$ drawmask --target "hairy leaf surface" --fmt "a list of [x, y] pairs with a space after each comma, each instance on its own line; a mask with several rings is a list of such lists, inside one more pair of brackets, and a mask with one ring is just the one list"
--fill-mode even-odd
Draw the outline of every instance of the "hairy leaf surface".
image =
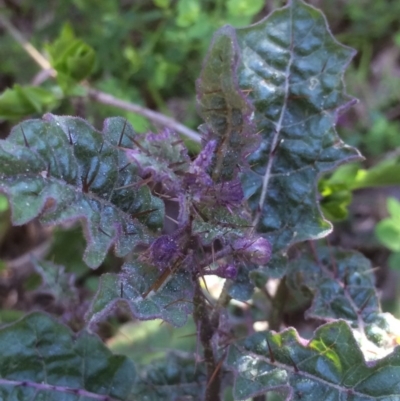
[[151, 173], [153, 181], [162, 183], [165, 189], [171, 190], [178, 189], [180, 185], [181, 178], [180, 176], [188, 170], [190, 161], [185, 145], [178, 135], [166, 129], [158, 134], [151, 133], [146, 135], [145, 139], [138, 139], [138, 147], [135, 149], [126, 149], [127, 158], [136, 164], [144, 176]]
[[66, 327], [58, 323], [47, 315], [40, 313], [34, 313], [25, 317], [21, 320], [0, 330], [0, 346], [2, 354], [0, 360], [0, 399], [10, 401], [31, 400], [36, 399], [51, 401], [83, 401], [97, 400], [101, 401], [126, 400], [131, 390], [135, 377], [135, 370], [132, 362], [124, 356], [114, 356], [96, 336], [83, 332], [76, 336]]
[[250, 198], [250, 205], [256, 215], [255, 222], [258, 230], [266, 235], [273, 245], [275, 257], [269, 264], [268, 274], [280, 275], [284, 273], [282, 256], [290, 245], [301, 241], [323, 237], [331, 231], [331, 224], [322, 217], [317, 200], [317, 180], [319, 175], [343, 162], [360, 158], [357, 150], [345, 145], [339, 138], [335, 130], [338, 113], [353, 102], [344, 92], [343, 71], [354, 54], [353, 50], [340, 44], [333, 38], [321, 13], [299, 0], [291, 0], [287, 6], [275, 12], [259, 23], [236, 31], [240, 57], [238, 69], [240, 89], [249, 91], [249, 98], [253, 103], [255, 110], [254, 121], [263, 138], [261, 145], [249, 160], [254, 169], [243, 176], [246, 197]]
[[197, 90], [198, 108], [206, 123], [202, 128], [204, 132], [206, 141], [215, 139], [217, 143], [214, 153], [213, 163], [210, 170], [212, 178], [216, 181], [228, 181], [236, 178], [240, 166], [246, 165], [245, 157], [257, 148], [260, 138], [255, 133], [255, 126], [251, 119], [253, 108], [239, 88], [237, 80], [238, 52], [234, 28], [227, 26], [217, 32], [204, 63], [200, 77], [197, 82]]
[[47, 114], [42, 120], [29, 120], [20, 124], [13, 129], [8, 139], [0, 142], [0, 191], [7, 195], [11, 206], [13, 223], [18, 225], [26, 223], [38, 216], [43, 224], [58, 224], [73, 220], [83, 221], [87, 244], [84, 260], [91, 267], [99, 266], [110, 248], [114, 244], [117, 256], [124, 256], [133, 249], [137, 242], [146, 240], [149, 232], [146, 227], [157, 228], [163, 224], [163, 202], [151, 195], [148, 186], [133, 185], [141, 180], [137, 173], [136, 167], [127, 160], [125, 152], [119, 149], [120, 145], [129, 145], [128, 136], [134, 136], [133, 128], [123, 119], [115, 118], [106, 120], [103, 133], [97, 131], [82, 119], [71, 117], [59, 117]]
[[379, 400], [396, 401], [400, 393], [400, 346], [392, 354], [382, 359], [371, 362], [366, 362], [349, 326], [343, 320], [320, 327], [309, 342], [299, 338], [294, 329], [289, 329], [281, 333], [267, 332], [260, 332], [231, 347], [228, 358], [228, 364], [236, 376], [234, 394], [235, 400], [243, 400], [273, 390], [285, 395], [285, 401], [344, 400], [358, 401]]
[[87, 317], [92, 324], [103, 318], [119, 304], [127, 305], [132, 314], [140, 320], [147, 320], [159, 318], [179, 327], [185, 324], [188, 314], [192, 313], [193, 285], [190, 275], [187, 271], [179, 270], [169, 276], [160, 288], [154, 291], [148, 292], [151, 287], [160, 277], [160, 272], [155, 266], [136, 261], [124, 265], [120, 274], [105, 274], [101, 277], [98, 291], [93, 300], [91, 309]]

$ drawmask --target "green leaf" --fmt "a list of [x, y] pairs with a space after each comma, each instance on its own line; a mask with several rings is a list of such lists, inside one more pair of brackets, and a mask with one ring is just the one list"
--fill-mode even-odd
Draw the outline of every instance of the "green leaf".
[[400, 169], [400, 157], [395, 157], [385, 160], [384, 160], [371, 168], [367, 170], [359, 169], [352, 185], [352, 189], [357, 189], [369, 187], [377, 187], [393, 185], [400, 185], [400, 177], [399, 173]]
[[317, 200], [317, 179], [323, 173], [346, 161], [359, 159], [360, 155], [355, 149], [345, 145], [339, 138], [335, 130], [338, 113], [353, 102], [344, 92], [343, 71], [354, 55], [353, 50], [340, 44], [332, 37], [324, 17], [319, 11], [299, 0], [291, 0], [287, 6], [275, 12], [259, 23], [236, 31], [241, 60], [238, 68], [240, 89], [248, 91], [255, 108], [254, 120], [263, 137], [262, 144], [249, 160], [254, 170], [243, 176], [244, 188], [251, 207], [258, 215], [256, 219], [258, 230], [266, 235], [272, 244], [274, 257], [269, 263], [269, 269], [263, 273], [278, 276], [284, 275], [284, 256], [288, 247], [299, 242], [323, 237], [331, 231], [332, 226], [321, 214]]
[[201, 10], [200, 5], [196, 0], [178, 0], [177, 7], [178, 14], [176, 20], [176, 25], [182, 28], [186, 28], [194, 24], [198, 18]]
[[264, 0], [254, 0], [250, 2], [246, 0], [228, 0], [226, 4], [227, 9], [230, 15], [243, 17], [252, 16], [260, 12], [265, 3]]
[[340, 321], [319, 327], [311, 340], [307, 341], [300, 338], [294, 329], [288, 329], [281, 333], [267, 332], [259, 332], [234, 345], [230, 349], [227, 362], [230, 368], [235, 373], [234, 400], [244, 400], [272, 390], [277, 391], [284, 396], [286, 401], [297, 400], [317, 401], [324, 400], [349, 400], [356, 401], [379, 400], [397, 400], [400, 393], [400, 347], [396, 348], [392, 354], [372, 362], [365, 362], [364, 357], [347, 323]]
[[135, 370], [132, 362], [124, 356], [114, 356], [97, 337], [86, 332], [75, 335], [66, 327], [58, 323], [47, 315], [40, 313], [33, 313], [19, 321], [0, 330], [0, 346], [3, 354], [0, 360], [0, 396], [2, 400], [13, 401], [37, 399], [51, 401], [63, 401], [93, 400], [107, 401], [111, 399], [116, 400], [126, 400], [132, 388], [135, 377]]
[[376, 225], [375, 230], [376, 235], [381, 243], [391, 250], [395, 252], [400, 251], [400, 203], [397, 199], [393, 198], [388, 198], [387, 203], [387, 207], [390, 217], [382, 220]]
[[392, 217], [400, 221], [400, 200], [399, 202], [396, 198], [390, 197], [387, 200], [387, 207], [388, 211]]
[[164, 360], [155, 362], [140, 369], [140, 377], [132, 392], [132, 396], [135, 401], [142, 401], [199, 400], [203, 400], [205, 389], [207, 385], [207, 381], [204, 363], [197, 363], [193, 354], [188, 354], [181, 352], [177, 353], [170, 352]]
[[392, 218], [388, 218], [381, 221], [376, 225], [375, 230], [376, 235], [380, 242], [384, 245], [389, 249], [396, 252], [400, 250], [400, 229], [399, 222]]
[[19, 225], [24, 224], [38, 216], [43, 224], [58, 224], [66, 221], [77, 220], [82, 221], [87, 242], [84, 260], [89, 266], [95, 268], [101, 264], [110, 248], [114, 245], [117, 256], [123, 256], [132, 251], [139, 241], [146, 241], [150, 234], [145, 225], [155, 229], [162, 226], [164, 209], [162, 201], [152, 196], [148, 187], [144, 185], [135, 186], [141, 179], [135, 166], [126, 159], [125, 151], [120, 149], [120, 145], [130, 146], [127, 136], [133, 137], [135, 134], [131, 126], [123, 119], [115, 118], [106, 120], [102, 133], [97, 131], [81, 118], [46, 115], [43, 120], [30, 120], [22, 123], [13, 129], [8, 139], [0, 142], [0, 191], [6, 194], [10, 202], [13, 223]]
[[41, 114], [57, 106], [59, 100], [51, 91], [35, 86], [22, 86], [15, 84], [12, 89], [6, 89], [0, 96], [0, 119], [9, 119], [20, 118], [35, 114]]
[[88, 76], [92, 71], [94, 67], [96, 59], [95, 51], [80, 39], [76, 38], [71, 26], [69, 24], [65, 24], [58, 38], [52, 43], [46, 46], [46, 49], [50, 55], [52, 67], [57, 71], [57, 80], [65, 92], [68, 92], [73, 84], [82, 80]]
[[132, 314], [140, 320], [162, 319], [178, 327], [184, 326], [188, 315], [192, 313], [193, 307], [192, 301], [194, 289], [190, 273], [186, 270], [181, 270], [171, 274], [159, 289], [147, 293], [160, 276], [160, 271], [155, 267], [138, 261], [132, 263], [125, 263], [120, 274], [105, 274], [101, 277], [98, 291], [93, 300], [91, 308], [86, 317], [90, 326], [103, 319], [119, 305], [126, 305]]
[[[306, 253], [289, 264], [287, 282], [293, 289], [312, 294], [313, 299], [311, 307], [305, 313], [305, 318], [313, 318], [318, 320], [329, 321], [340, 319], [346, 320], [353, 328], [357, 328], [359, 335], [358, 339], [365, 352], [381, 352], [388, 349], [392, 349], [395, 342], [395, 338], [400, 332], [400, 323], [394, 319], [381, 312], [378, 296], [376, 292], [374, 273], [370, 261], [361, 254], [353, 251], [347, 251], [335, 248], [319, 247], [313, 257]], [[379, 351], [370, 341], [380, 347]]]

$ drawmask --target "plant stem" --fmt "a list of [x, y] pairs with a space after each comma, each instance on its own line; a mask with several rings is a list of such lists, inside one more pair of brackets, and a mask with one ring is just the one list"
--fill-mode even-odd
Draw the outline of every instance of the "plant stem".
[[269, 320], [269, 330], [279, 331], [282, 322], [282, 318], [283, 310], [285, 305], [287, 293], [286, 281], [286, 277], [283, 277], [280, 282], [276, 293], [272, 301], [272, 307]]
[[197, 328], [199, 334], [199, 338], [202, 344], [204, 353], [204, 357], [207, 373], [207, 385], [205, 397], [205, 401], [220, 401], [221, 374], [221, 370], [218, 370], [219, 367], [215, 357], [212, 343], [212, 339], [216, 329], [210, 318], [201, 288], [197, 279], [195, 283], [194, 307], [194, 311], [193, 315]]
[[[201, 142], [201, 135], [173, 119], [155, 111], [146, 108], [133, 103], [128, 102], [118, 99], [111, 95], [86, 86], [89, 97], [97, 102], [117, 107], [121, 109], [141, 115], [145, 117], [156, 124], [167, 127], [187, 137], [196, 142]], [[21, 46], [36, 63], [54, 79], [57, 75], [57, 71], [53, 69], [49, 61], [29, 42], [23, 36], [12, 24], [7, 18], [0, 14], [0, 25], [4, 27], [7, 31]]]

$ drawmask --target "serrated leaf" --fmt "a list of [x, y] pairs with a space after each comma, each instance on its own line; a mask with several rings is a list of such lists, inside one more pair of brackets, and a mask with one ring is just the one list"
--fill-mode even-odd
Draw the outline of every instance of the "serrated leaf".
[[194, 355], [181, 352], [170, 352], [164, 360], [155, 362], [140, 369], [140, 377], [132, 392], [133, 399], [136, 401], [145, 401], [196, 400], [203, 400], [207, 380], [203, 363], [196, 363]]
[[366, 363], [349, 326], [343, 320], [319, 327], [310, 341], [301, 340], [294, 329], [288, 329], [281, 333], [267, 332], [256, 333], [245, 340], [233, 345], [229, 352], [227, 364], [234, 371], [235, 377], [234, 400], [243, 400], [273, 390], [278, 391], [286, 396], [285, 401], [304, 400], [310, 401], [331, 400], [350, 400], [354, 401], [383, 400], [394, 401], [398, 399], [400, 392], [400, 347], [396, 348], [393, 353], [382, 359]]
[[203, 129], [206, 135], [205, 141], [216, 140], [217, 144], [214, 154], [213, 162], [210, 168], [210, 174], [215, 182], [230, 181], [236, 177], [240, 167], [246, 165], [245, 158], [258, 147], [260, 139], [255, 133], [255, 127], [250, 118], [253, 112], [253, 108], [239, 88], [237, 80], [238, 51], [234, 29], [228, 25], [217, 32], [204, 62], [200, 77], [196, 83], [198, 106], [199, 112], [207, 124]]
[[273, 245], [275, 257], [270, 261], [268, 274], [278, 276], [284, 274], [284, 254], [288, 247], [301, 241], [323, 237], [331, 231], [331, 224], [324, 219], [318, 206], [316, 185], [319, 175], [346, 161], [358, 159], [360, 155], [355, 149], [345, 145], [338, 137], [335, 128], [338, 113], [353, 102], [344, 92], [343, 71], [354, 54], [353, 50], [340, 44], [332, 37], [324, 17], [319, 11], [299, 0], [291, 0], [287, 6], [275, 12], [259, 23], [236, 31], [241, 60], [238, 69], [240, 89], [249, 91], [249, 97], [255, 108], [254, 120], [263, 138], [261, 146], [249, 159], [254, 171], [243, 176], [245, 193], [253, 210], [259, 214], [256, 220], [258, 230], [266, 235]]
[[33, 313], [19, 321], [0, 330], [0, 346], [2, 354], [0, 360], [0, 399], [10, 401], [41, 399], [49, 401], [59, 401], [98, 400], [102, 401], [121, 400], [126, 400], [131, 390], [135, 377], [135, 370], [132, 362], [124, 356], [114, 356], [96, 336], [83, 332], [76, 336], [69, 329], [43, 313]]
[[79, 220], [83, 222], [87, 245], [83, 260], [91, 267], [96, 267], [101, 264], [111, 246], [115, 246], [116, 256], [123, 256], [130, 252], [138, 242], [146, 240], [150, 234], [145, 225], [155, 228], [162, 226], [164, 210], [163, 202], [152, 196], [148, 187], [134, 184], [141, 181], [135, 166], [128, 162], [124, 151], [120, 150], [117, 138], [126, 135], [134, 135], [132, 127], [124, 120], [117, 118], [106, 120], [103, 133], [97, 131], [81, 118], [46, 115], [43, 120], [29, 120], [20, 124], [13, 129], [8, 139], [0, 142], [0, 192], [4, 192], [9, 198], [14, 224], [21, 225], [38, 216], [43, 224], [57, 224], [72, 220]]
[[180, 269], [170, 275], [161, 288], [146, 294], [160, 276], [160, 272], [156, 267], [137, 261], [124, 265], [120, 274], [105, 274], [101, 277], [98, 291], [93, 300], [92, 305], [87, 317], [91, 325], [102, 319], [108, 314], [119, 304], [125, 304], [134, 316], [140, 320], [162, 319], [178, 327], [183, 326], [186, 322], [188, 315], [192, 313], [193, 307], [192, 301], [194, 292], [192, 280], [189, 272]]
[[[365, 352], [377, 353], [382, 354], [387, 350], [391, 350], [396, 343], [396, 338], [400, 333], [400, 322], [382, 313], [376, 291], [374, 274], [370, 261], [361, 254], [353, 251], [347, 251], [335, 248], [319, 247], [314, 256], [306, 254], [292, 262], [289, 266], [287, 282], [292, 288], [303, 291], [307, 290], [311, 292], [313, 297], [312, 304], [305, 314], [306, 318], [314, 318], [319, 320], [328, 321], [343, 319], [360, 332], [359, 341]], [[378, 351], [367, 339], [379, 346]]]

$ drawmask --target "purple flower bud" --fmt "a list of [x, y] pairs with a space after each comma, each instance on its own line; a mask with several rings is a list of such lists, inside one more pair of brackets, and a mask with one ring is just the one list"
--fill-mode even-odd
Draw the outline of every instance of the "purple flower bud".
[[262, 237], [257, 237], [259, 238], [241, 239], [237, 240], [233, 245], [234, 250], [239, 251], [242, 255], [247, 257], [252, 262], [259, 265], [266, 265], [271, 257], [271, 246], [268, 240]]
[[228, 265], [224, 266], [224, 273], [223, 271], [224, 278], [229, 279], [235, 279], [238, 273], [237, 268], [233, 265]]
[[163, 235], [156, 239], [152, 244], [150, 248], [150, 254], [151, 262], [155, 264], [160, 270], [164, 270], [176, 256], [178, 252], [178, 246], [175, 240], [171, 236], [167, 235]]

